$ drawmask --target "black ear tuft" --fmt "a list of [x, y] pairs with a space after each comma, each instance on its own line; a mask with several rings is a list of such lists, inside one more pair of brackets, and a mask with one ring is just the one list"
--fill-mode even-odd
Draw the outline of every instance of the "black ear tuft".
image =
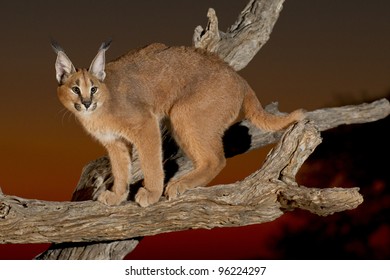
[[51, 45], [56, 54], [58, 54], [58, 52], [64, 52], [63, 48], [59, 45], [57, 41], [56, 41], [52, 38], [49, 40], [51, 41]]
[[112, 38], [107, 39], [105, 42], [102, 43], [99, 49], [100, 50], [107, 50], [110, 46], [110, 45], [112, 42]]

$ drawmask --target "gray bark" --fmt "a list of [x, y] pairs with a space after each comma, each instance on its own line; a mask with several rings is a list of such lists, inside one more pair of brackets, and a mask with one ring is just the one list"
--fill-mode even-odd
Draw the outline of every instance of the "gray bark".
[[281, 11], [284, 0], [250, 0], [239, 16], [235, 23], [224, 33], [218, 29], [218, 19], [215, 10], [210, 8], [207, 14], [209, 21], [205, 29], [200, 26], [196, 27], [193, 37], [193, 43], [195, 47], [204, 49], [216, 53], [233, 68], [238, 71], [244, 68], [252, 59], [261, 48], [268, 40]]

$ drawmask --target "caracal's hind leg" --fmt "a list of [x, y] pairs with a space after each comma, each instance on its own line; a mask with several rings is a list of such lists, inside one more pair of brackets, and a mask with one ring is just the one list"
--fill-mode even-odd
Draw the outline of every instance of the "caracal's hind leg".
[[172, 179], [168, 184], [165, 191], [165, 194], [169, 199], [174, 198], [186, 191], [186, 190], [207, 185], [224, 167], [226, 163], [224, 155], [222, 141], [220, 135], [213, 135], [213, 139], [205, 139], [202, 141], [201, 135], [192, 133], [190, 137], [182, 135], [176, 135], [175, 139], [179, 144], [182, 149], [192, 162], [194, 168], [186, 174], [176, 179]]
[[223, 132], [235, 120], [237, 113], [224, 114], [219, 112], [215, 117], [211, 117], [203, 112], [191, 110], [184, 110], [190, 108], [180, 108], [176, 111], [172, 110], [170, 117], [172, 131], [175, 139], [180, 147], [193, 164], [193, 169], [181, 177], [172, 179], [168, 184], [165, 191], [165, 195], [169, 198], [174, 198], [189, 189], [206, 185], [224, 168], [226, 161], [224, 154], [222, 139]]

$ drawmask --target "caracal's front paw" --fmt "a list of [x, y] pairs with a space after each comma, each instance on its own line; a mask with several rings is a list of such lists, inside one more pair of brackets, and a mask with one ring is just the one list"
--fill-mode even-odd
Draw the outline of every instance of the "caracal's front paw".
[[117, 194], [111, 191], [107, 190], [106, 190], [100, 194], [97, 200], [107, 205], [114, 206], [114, 205], [118, 205], [122, 202], [127, 200], [128, 194], [128, 192], [126, 192], [122, 194]]
[[167, 186], [165, 191], [165, 195], [169, 200], [177, 198], [177, 197], [183, 193], [189, 188], [185, 186], [186, 185], [180, 183], [180, 181], [173, 181], [175, 182], [170, 182]]
[[143, 187], [139, 189], [135, 197], [135, 201], [142, 207], [146, 207], [159, 201], [159, 200], [161, 196], [161, 192], [157, 191], [150, 191]]

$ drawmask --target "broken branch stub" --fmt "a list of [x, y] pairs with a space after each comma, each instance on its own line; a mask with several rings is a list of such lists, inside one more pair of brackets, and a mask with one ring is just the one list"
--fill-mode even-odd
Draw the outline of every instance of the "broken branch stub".
[[210, 8], [207, 14], [208, 19], [208, 23], [205, 29], [200, 26], [196, 26], [193, 37], [193, 44], [196, 48], [200, 48], [215, 53], [237, 71], [243, 69], [252, 59], [268, 40], [281, 11], [283, 6], [284, 0], [251, 0], [240, 14], [235, 23], [228, 29], [226, 33], [218, 30], [218, 19], [214, 10]]

